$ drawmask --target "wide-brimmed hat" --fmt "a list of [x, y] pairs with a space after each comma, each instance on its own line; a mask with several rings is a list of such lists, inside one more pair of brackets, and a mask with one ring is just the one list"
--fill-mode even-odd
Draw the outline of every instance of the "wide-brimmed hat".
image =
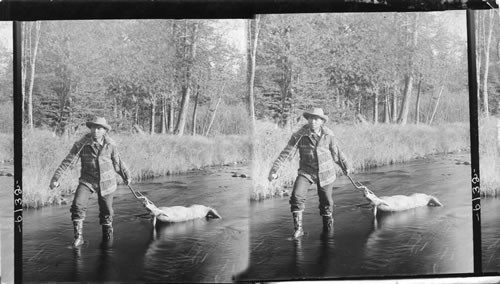
[[328, 116], [325, 115], [322, 108], [313, 108], [312, 111], [307, 111], [303, 113], [303, 116], [307, 119], [312, 116], [320, 117], [322, 119], [326, 122], [327, 120], [328, 122]]
[[107, 129], [108, 131], [111, 130], [111, 126], [108, 124], [107, 123], [105, 118], [103, 117], [95, 117], [90, 121], [86, 122], [86, 126], [89, 128], [91, 128], [91, 126], [96, 125], [101, 126]]

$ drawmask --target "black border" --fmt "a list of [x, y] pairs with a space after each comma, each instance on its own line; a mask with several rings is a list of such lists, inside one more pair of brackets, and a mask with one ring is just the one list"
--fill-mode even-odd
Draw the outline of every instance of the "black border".
[[474, 10], [469, 9], [466, 11], [467, 31], [467, 42], [468, 64], [469, 102], [470, 136], [471, 158], [471, 171], [472, 205], [473, 248], [474, 258], [474, 273], [482, 273], [482, 255], [481, 246], [482, 242], [481, 235], [480, 202], [480, 184], [479, 179], [480, 175], [479, 162], [479, 144], [478, 121], [478, 99], [476, 95], [478, 90], [478, 85], [476, 79], [477, 70], [476, 69], [476, 47], [475, 24]]
[[376, 0], [384, 3], [374, 4], [375, 0], [142, 0], [23, 0], [2, 0], [0, 4], [0, 20], [16, 20], [20, 21], [39, 20], [116, 19], [153, 19], [176, 18], [250, 18], [256, 14], [289, 13], [354, 12], [389, 12], [434, 11], [473, 9], [489, 9], [497, 6], [495, 0]]
[[[195, 18], [204, 19], [227, 18], [251, 18], [256, 14], [290, 13], [353, 12], [423, 12], [453, 10], [467, 10], [467, 22], [470, 128], [472, 189], [473, 233], [474, 273], [423, 275], [377, 277], [369, 279], [414, 279], [456, 277], [495, 276], [499, 273], [483, 273], [482, 266], [479, 173], [479, 152], [477, 99], [476, 94], [477, 89], [475, 51], [474, 10], [498, 8], [494, 0], [470, 0], [463, 2], [456, 0], [446, 0], [444, 4], [437, 0], [386, 0], [385, 4], [366, 3], [360, 0], [225, 0], [89, 0], [0, 0], [0, 20], [13, 21], [14, 129], [14, 265], [15, 283], [22, 283], [22, 205], [15, 200], [22, 197], [22, 119], [21, 72], [21, 36], [20, 21], [50, 20], [135, 19], [168, 19]], [[368, 279], [365, 277], [353, 277], [349, 280]], [[316, 280], [327, 280], [322, 277]]]
[[22, 202], [17, 202], [20, 198], [22, 201], [22, 120], [22, 96], [21, 92], [22, 88], [21, 73], [21, 31], [19, 22], [13, 22], [13, 82], [14, 119], [14, 283], [22, 283], [22, 226], [23, 208]]

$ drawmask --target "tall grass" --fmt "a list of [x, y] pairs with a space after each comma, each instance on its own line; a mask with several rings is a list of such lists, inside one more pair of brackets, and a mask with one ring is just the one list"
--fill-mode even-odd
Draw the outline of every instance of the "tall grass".
[[13, 144], [13, 107], [11, 102], [5, 102], [0, 104], [0, 161], [8, 161], [12, 160], [14, 155]]
[[[111, 137], [117, 142], [121, 157], [131, 170], [134, 180], [138, 181], [148, 178], [170, 174], [179, 173], [194, 169], [199, 169], [206, 166], [219, 165], [234, 162], [248, 161], [250, 156], [250, 139], [246, 136], [219, 136], [211, 138], [192, 136], [186, 136], [182, 137], [165, 135], [120, 135], [116, 134]], [[73, 143], [80, 137], [64, 138], [56, 137], [47, 131], [34, 130], [36, 131], [25, 131], [23, 135], [23, 201], [25, 207], [39, 207], [62, 202], [64, 196], [72, 192], [77, 186], [79, 174], [79, 163], [71, 170], [67, 171], [60, 181], [61, 185], [58, 189], [51, 191], [47, 187], [56, 168], [68, 153]]]
[[495, 197], [500, 195], [500, 160], [499, 153], [500, 143], [497, 136], [497, 123], [499, 120], [495, 118], [482, 118], [479, 122], [479, 151], [481, 195], [484, 196], [490, 196]]
[[[430, 154], [451, 152], [453, 151], [469, 149], [469, 129], [468, 124], [454, 123], [433, 127], [422, 125], [387, 125], [383, 124], [377, 125], [331, 125], [330, 127], [334, 132], [339, 142], [339, 147], [346, 155], [356, 170], [362, 170], [371, 167], [404, 162]], [[287, 142], [292, 132], [276, 128], [270, 123], [259, 123], [256, 136], [255, 157], [252, 163], [252, 174], [254, 181], [253, 192], [251, 196], [252, 200], [262, 200], [282, 193], [282, 188], [291, 184], [296, 176], [298, 165], [298, 154], [279, 171], [280, 179], [271, 183], [267, 181], [268, 172], [273, 162]]]
[[13, 134], [11, 133], [0, 133], [0, 162], [3, 161], [8, 161], [12, 160], [14, 155], [14, 151], [13, 146], [14, 148], [13, 139]]
[[0, 103], [0, 132], [3, 133], [13, 133], [13, 106], [12, 102], [2, 102], [4, 103]]

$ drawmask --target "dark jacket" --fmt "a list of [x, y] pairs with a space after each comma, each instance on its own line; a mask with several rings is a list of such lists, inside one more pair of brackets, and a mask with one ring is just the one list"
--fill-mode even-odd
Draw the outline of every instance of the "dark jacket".
[[322, 133], [318, 141], [314, 138], [314, 134], [310, 126], [306, 124], [299, 130], [292, 135], [287, 145], [280, 154], [272, 166], [270, 173], [275, 174], [286, 159], [291, 160], [297, 148], [298, 148], [300, 156], [300, 163], [298, 173], [314, 183], [318, 182], [321, 186], [330, 184], [334, 182], [336, 178], [336, 171], [334, 163], [337, 163], [344, 172], [351, 168], [344, 155], [340, 150], [332, 131], [323, 125], [322, 129]]
[[88, 186], [93, 191], [93, 184], [97, 184], [102, 195], [106, 195], [115, 191], [117, 187], [116, 172], [122, 177], [124, 181], [128, 181], [130, 174], [128, 169], [121, 159], [115, 142], [107, 135], [105, 134], [102, 147], [95, 145], [91, 134], [87, 134], [81, 139], [75, 143], [69, 153], [56, 170], [51, 181], [58, 181], [62, 174], [69, 166], [73, 167], [76, 159], [81, 158], [81, 170], [79, 182]]

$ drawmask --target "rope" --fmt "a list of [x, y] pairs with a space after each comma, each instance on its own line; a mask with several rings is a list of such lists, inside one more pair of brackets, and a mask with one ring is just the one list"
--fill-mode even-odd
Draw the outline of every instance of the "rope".
[[370, 190], [364, 185], [360, 182], [359, 181], [355, 181], [348, 175], [346, 175], [349, 179], [353, 185], [356, 189], [364, 191], [367, 190], [368, 192], [372, 193], [374, 193]]
[[144, 206], [146, 205], [153, 204], [153, 202], [151, 201], [145, 196], [140, 192], [139, 191], [135, 191], [129, 184], [127, 185], [130, 190], [137, 199], [142, 202]]
[[[145, 196], [140, 192], [133, 189], [130, 184], [127, 184], [128, 187], [136, 199], [138, 199], [143, 205], [144, 206], [151, 204], [153, 204], [153, 205], [155, 204], [151, 201]], [[125, 176], [125, 175], [122, 168], [120, 166], [120, 170], [123, 176]]]

